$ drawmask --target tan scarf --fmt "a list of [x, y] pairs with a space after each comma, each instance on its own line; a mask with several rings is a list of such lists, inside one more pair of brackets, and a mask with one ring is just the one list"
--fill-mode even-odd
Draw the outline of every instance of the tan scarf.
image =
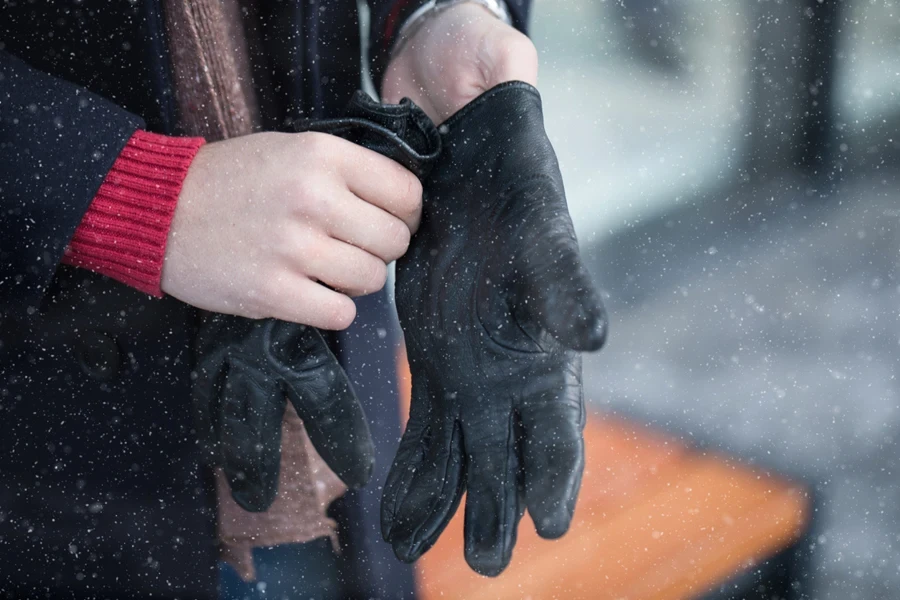
[[[239, 0], [165, 0], [164, 7], [174, 74], [175, 95], [179, 111], [179, 126], [186, 135], [203, 137], [210, 142], [248, 134], [260, 128], [260, 115], [252, 81], [244, 17], [246, 13]], [[252, 548], [307, 541], [328, 535], [336, 546], [336, 523], [325, 515], [329, 505], [346, 491], [345, 486], [331, 471], [313, 448], [300, 419], [289, 405], [283, 423], [282, 453], [278, 496], [266, 513], [249, 513], [240, 508], [231, 497], [227, 482], [221, 470], [217, 470], [218, 535], [222, 559], [230, 563], [244, 580], [255, 579]]]

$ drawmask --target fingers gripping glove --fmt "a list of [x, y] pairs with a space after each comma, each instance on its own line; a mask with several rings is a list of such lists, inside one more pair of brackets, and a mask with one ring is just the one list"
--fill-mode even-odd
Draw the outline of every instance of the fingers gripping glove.
[[[266, 511], [276, 498], [281, 452], [281, 426], [287, 399], [291, 402], [304, 424], [312, 444], [329, 467], [351, 488], [360, 487], [368, 481], [374, 461], [374, 449], [364, 413], [341, 366], [316, 328], [270, 319], [252, 320], [230, 315], [208, 315], [202, 322], [196, 339], [197, 375], [194, 385], [194, 404], [201, 439], [213, 464], [222, 466], [236, 502], [247, 511]], [[359, 91], [341, 119], [303, 121], [297, 128], [301, 131], [318, 131], [338, 135], [392, 158], [421, 177], [438, 155], [440, 139], [431, 121], [410, 102], [389, 106], [378, 105]]]
[[600, 349], [606, 334], [606, 313], [581, 261], [555, 154], [545, 133], [539, 93], [527, 84], [516, 82], [495, 86], [441, 125], [442, 153], [426, 181], [422, 222], [406, 255], [397, 262], [396, 301], [412, 372], [411, 416], [385, 487], [382, 504], [382, 531], [401, 560], [414, 561], [433, 545], [453, 515], [466, 489], [464, 552], [468, 564], [480, 574], [496, 576], [509, 564], [519, 521], [526, 506], [540, 535], [546, 538], [560, 537], [569, 527], [582, 477], [584, 411], [580, 351]]

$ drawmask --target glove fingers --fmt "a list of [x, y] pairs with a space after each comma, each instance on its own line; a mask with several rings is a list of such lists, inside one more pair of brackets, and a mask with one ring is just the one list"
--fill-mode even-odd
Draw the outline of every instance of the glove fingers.
[[523, 433], [523, 448], [522, 455], [524, 476], [525, 500], [538, 534], [546, 539], [554, 539], [563, 535], [569, 528], [581, 482], [584, 466], [584, 444], [583, 440], [584, 410], [580, 380], [568, 384], [561, 390], [551, 390], [536, 398], [529, 399], [518, 411]]
[[484, 432], [484, 421], [470, 427], [463, 426], [466, 451], [466, 481], [467, 493], [464, 532], [464, 545], [465, 559], [471, 568], [482, 575], [495, 576], [501, 573], [510, 562], [516, 539], [518, 521], [522, 513], [519, 504], [519, 488], [517, 480], [519, 461], [515, 446], [514, 415], [510, 414], [504, 426], [502, 421], [490, 424], [494, 431]]
[[217, 465], [219, 461], [220, 448], [218, 443], [221, 426], [221, 411], [220, 390], [224, 389], [224, 384], [227, 368], [220, 363], [211, 361], [207, 363], [199, 365], [197, 369], [197, 378], [192, 387], [194, 415], [198, 438], [206, 460], [211, 464]]
[[221, 395], [221, 441], [222, 465], [234, 499], [245, 511], [258, 512], [267, 510], [277, 495], [280, 464], [282, 425], [285, 403], [284, 395], [273, 382], [265, 380], [251, 369], [237, 362], [230, 363]]
[[427, 392], [426, 377], [414, 376], [412, 384], [412, 398], [410, 414], [397, 451], [386, 480], [381, 503], [381, 526], [382, 536], [385, 541], [390, 542], [394, 523], [394, 517], [401, 502], [406, 496], [415, 473], [420, 470], [429, 448], [429, 425], [431, 401]]
[[581, 260], [568, 213], [541, 222], [541, 230], [534, 239], [548, 241], [533, 245], [523, 254], [521, 267], [524, 277], [522, 292], [525, 297], [519, 299], [518, 308], [565, 346], [573, 350], [586, 351], [598, 350], [604, 344], [608, 327], [606, 313], [599, 295], [593, 285], [590, 275]]
[[374, 447], [362, 407], [355, 395], [345, 373], [317, 331], [312, 328], [306, 328], [299, 334], [303, 339], [291, 343], [298, 347], [305, 347], [307, 353], [302, 369], [298, 367], [282, 373], [286, 385], [285, 392], [303, 422], [311, 442], [321, 457], [337, 476], [350, 488], [360, 488], [368, 482], [374, 465]]
[[303, 422], [311, 442], [321, 457], [337, 476], [351, 489], [360, 488], [368, 482], [374, 465], [374, 447], [364, 413], [342, 370], [337, 364], [328, 374], [334, 378], [326, 388], [289, 385], [286, 389], [288, 397]]
[[433, 424], [424, 437], [427, 444], [427, 451], [423, 453], [417, 465], [401, 465], [398, 460], [393, 467], [410, 479], [402, 497], [397, 497], [388, 538], [398, 558], [406, 562], [413, 562], [433, 546], [457, 509], [464, 489], [463, 472], [462, 439], [458, 423], [449, 422], [442, 424]]

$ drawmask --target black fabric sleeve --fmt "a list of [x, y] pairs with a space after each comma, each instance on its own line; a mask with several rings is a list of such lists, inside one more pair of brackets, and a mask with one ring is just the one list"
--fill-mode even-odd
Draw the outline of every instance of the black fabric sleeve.
[[35, 70], [10, 54], [0, 50], [0, 312], [12, 316], [20, 316], [36, 310], [62, 258], [64, 250], [115, 159], [135, 130], [145, 125], [140, 118], [79, 87]]
[[[390, 57], [390, 53], [399, 30], [407, 19], [420, 7], [425, 4], [428, 0], [368, 0], [370, 11], [370, 25], [368, 53], [372, 78], [376, 90], [380, 90], [382, 79]], [[513, 22], [514, 27], [527, 34], [527, 29], [532, 0], [506, 0], [506, 4]]]
[[506, 4], [513, 22], [513, 26], [524, 33], [528, 35], [528, 28], [532, 3], [532, 0], [506, 0]]

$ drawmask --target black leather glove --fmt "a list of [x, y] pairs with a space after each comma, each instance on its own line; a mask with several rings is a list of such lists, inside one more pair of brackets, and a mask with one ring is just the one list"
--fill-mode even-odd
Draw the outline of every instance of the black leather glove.
[[[252, 320], [230, 315], [208, 315], [203, 319], [196, 339], [197, 377], [194, 386], [194, 404], [199, 434], [213, 464], [222, 466], [236, 502], [247, 511], [266, 511], [276, 497], [281, 453], [281, 429], [287, 397], [303, 421], [312, 444], [331, 469], [351, 488], [364, 486], [371, 474], [375, 452], [364, 413], [342, 368], [316, 328], [271, 319]], [[440, 140], [436, 129], [424, 114], [409, 101], [388, 107], [374, 102], [358, 91], [341, 119], [306, 120], [296, 124], [297, 131], [317, 131], [337, 135], [392, 158], [422, 178], [438, 155]]]
[[363, 410], [343, 370], [318, 331], [314, 328], [272, 319], [254, 320], [228, 315], [209, 315], [202, 324], [196, 342], [198, 359], [197, 378], [194, 385], [194, 404], [199, 424], [198, 429], [216, 465], [223, 466], [234, 499], [245, 511], [266, 511], [276, 497], [281, 454], [282, 421], [288, 398], [302, 420], [313, 446], [333, 471], [351, 488], [363, 486], [368, 480], [374, 463], [374, 449]]
[[406, 255], [397, 262], [396, 299], [412, 372], [412, 401], [410, 419], [385, 487], [382, 505], [382, 532], [402, 561], [414, 561], [435, 543], [467, 490], [464, 551], [468, 564], [481, 575], [497, 575], [509, 564], [519, 520], [527, 506], [539, 534], [547, 539], [561, 536], [569, 527], [583, 471], [583, 429], [585, 417], [579, 351], [600, 349], [608, 329], [604, 309], [580, 257], [555, 154], [544, 131], [540, 97], [536, 89], [519, 81], [496, 86], [473, 101], [441, 126], [442, 154], [424, 183], [425, 199], [421, 225]]

